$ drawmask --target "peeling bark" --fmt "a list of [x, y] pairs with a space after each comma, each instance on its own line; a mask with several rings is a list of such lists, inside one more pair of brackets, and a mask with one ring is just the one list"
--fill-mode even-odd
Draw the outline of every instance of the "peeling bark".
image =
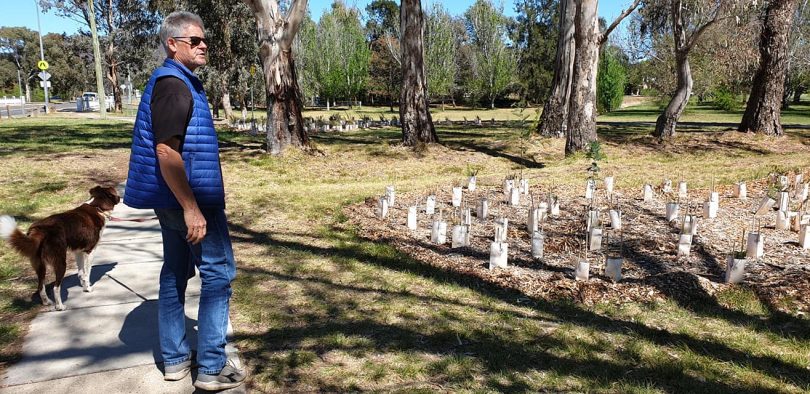
[[744, 115], [738, 130], [744, 132], [752, 131], [761, 134], [778, 136], [783, 134], [783, 129], [781, 123], [781, 109], [783, 100], [785, 75], [787, 71], [788, 55], [788, 41], [794, 13], [798, 2], [794, 0], [774, 0], [769, 3], [759, 44], [760, 60], [758, 71], [755, 75]]
[[260, 43], [259, 54], [262, 61], [266, 90], [267, 108], [267, 123], [266, 127], [267, 143], [267, 152], [273, 155], [281, 154], [288, 146], [309, 147], [309, 137], [303, 126], [303, 119], [301, 114], [302, 106], [293, 57], [291, 51], [293, 39], [297, 33], [306, 11], [307, 0], [293, 0], [286, 17], [282, 16], [276, 0], [244, 0], [254, 13], [257, 21], [258, 38]]
[[575, 22], [575, 41], [576, 45], [574, 59], [571, 91], [568, 109], [569, 113], [566, 134], [566, 141], [565, 152], [566, 156], [587, 149], [590, 143], [596, 140], [596, 87], [597, 65], [599, 53], [599, 42], [600, 38], [597, 13], [597, 0], [581, 0], [577, 2]]
[[574, 58], [575, 43], [574, 36], [574, 22], [576, 6], [573, 0], [560, 0], [560, 11], [559, 34], [555, 59], [555, 69], [550, 96], [545, 102], [537, 130], [542, 136], [559, 138], [564, 136], [567, 123], [568, 105], [570, 97]]

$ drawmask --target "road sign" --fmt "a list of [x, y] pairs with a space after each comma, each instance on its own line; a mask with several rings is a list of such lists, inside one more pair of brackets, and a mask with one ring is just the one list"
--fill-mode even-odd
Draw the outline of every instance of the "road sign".
[[43, 88], [47, 86], [49, 89], [51, 86], [51, 82], [49, 81], [40, 81], [39, 83], [41, 88], [42, 86]]
[[256, 72], [256, 67], [255, 65], [251, 65], [250, 70], [251, 77], [252, 76], [254, 76]]
[[42, 81], [48, 81], [51, 75], [47, 72], [46, 71], [42, 71], [37, 74]]
[[48, 69], [49, 67], [48, 63], [44, 60], [40, 60], [37, 64], [37, 67], [43, 71]]

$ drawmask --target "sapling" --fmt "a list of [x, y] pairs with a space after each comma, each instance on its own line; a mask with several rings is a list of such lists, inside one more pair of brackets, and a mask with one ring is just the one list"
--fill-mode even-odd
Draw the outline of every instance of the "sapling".
[[482, 167], [476, 166], [471, 166], [467, 163], [466, 171], [467, 179], [468, 177], [468, 182], [467, 186], [469, 191], [476, 191], [477, 175]]
[[618, 257], [612, 255], [615, 249], [615, 245], [612, 245], [610, 237], [607, 242], [609, 254], [606, 258], [605, 275], [614, 282], [619, 282], [622, 277], [622, 272], [621, 274], [624, 253], [623, 232], [620, 230], [619, 243], [619, 250]]
[[740, 283], [743, 279], [745, 271], [745, 267], [747, 262], [746, 254], [747, 256], [746, 247], [745, 227], [742, 230], [742, 235], [739, 246], [743, 249], [738, 249], [736, 246], [732, 248], [732, 253], [728, 256], [727, 263], [727, 267], [725, 277], [725, 281], [728, 283]]

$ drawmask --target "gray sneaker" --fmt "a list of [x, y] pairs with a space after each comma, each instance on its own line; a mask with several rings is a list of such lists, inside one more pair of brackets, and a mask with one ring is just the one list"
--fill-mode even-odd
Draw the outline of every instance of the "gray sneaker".
[[192, 367], [195, 366], [196, 352], [192, 351], [189, 359], [185, 361], [178, 364], [169, 366], [164, 364], [164, 380], [169, 381], [176, 381], [184, 379], [189, 373]]
[[217, 375], [198, 374], [194, 386], [199, 389], [210, 391], [217, 391], [234, 388], [242, 384], [247, 376], [247, 372], [242, 368], [238, 359], [229, 358], [221, 372]]

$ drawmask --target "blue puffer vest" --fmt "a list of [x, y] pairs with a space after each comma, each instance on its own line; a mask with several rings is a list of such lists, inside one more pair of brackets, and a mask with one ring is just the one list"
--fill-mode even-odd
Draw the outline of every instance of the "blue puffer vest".
[[219, 155], [217, 136], [202, 83], [188, 68], [173, 60], [167, 59], [152, 75], [144, 90], [139, 107], [133, 132], [133, 138], [129, 169], [124, 198], [124, 204], [136, 208], [182, 209], [161, 175], [156, 154], [156, 145], [152, 131], [151, 108], [150, 103], [152, 91], [157, 80], [162, 77], [175, 76], [186, 83], [194, 99], [193, 110], [186, 132], [182, 155], [188, 180], [199, 207], [204, 208], [225, 208], [224, 191]]

